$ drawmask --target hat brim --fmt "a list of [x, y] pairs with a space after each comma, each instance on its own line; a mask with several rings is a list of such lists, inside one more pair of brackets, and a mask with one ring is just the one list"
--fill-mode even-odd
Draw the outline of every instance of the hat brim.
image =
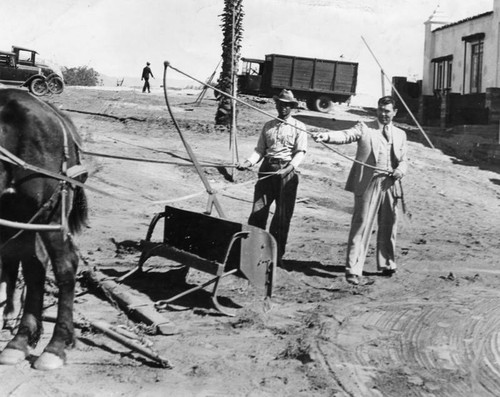
[[299, 102], [295, 100], [287, 100], [280, 98], [276, 95], [274, 95], [273, 98], [275, 102], [289, 103], [295, 105], [293, 106], [298, 106]]

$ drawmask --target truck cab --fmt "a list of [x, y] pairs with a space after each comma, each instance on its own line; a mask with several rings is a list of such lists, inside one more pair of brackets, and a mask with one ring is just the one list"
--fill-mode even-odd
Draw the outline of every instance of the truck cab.
[[262, 60], [250, 58], [242, 58], [241, 72], [238, 76], [238, 91], [245, 94], [254, 95], [259, 96], [262, 92], [262, 80], [264, 69], [264, 61]]

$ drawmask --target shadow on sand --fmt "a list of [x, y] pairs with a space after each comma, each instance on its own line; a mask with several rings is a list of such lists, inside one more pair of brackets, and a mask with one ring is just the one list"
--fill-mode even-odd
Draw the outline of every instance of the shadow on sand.
[[284, 259], [281, 268], [287, 271], [292, 272], [298, 272], [302, 273], [307, 276], [312, 276], [328, 278], [335, 278], [337, 277], [336, 273], [344, 273], [346, 267], [342, 266], [327, 266], [317, 261], [308, 261], [288, 260]]
[[[196, 286], [196, 284], [190, 284], [186, 282], [186, 278], [189, 268], [184, 266], [178, 266], [166, 271], [146, 271], [142, 273], [133, 275], [125, 280], [121, 283], [138, 292], [147, 296], [154, 302], [171, 298]], [[219, 316], [224, 315], [214, 310], [211, 299], [211, 295], [210, 291], [212, 287], [208, 286], [207, 290], [203, 289], [197, 290], [177, 299], [169, 306], [172, 310], [179, 311], [188, 310], [201, 311], [205, 314]], [[238, 309], [242, 307], [229, 298], [224, 296], [219, 295], [218, 298], [220, 304], [226, 307], [231, 308]], [[101, 272], [112, 278], [119, 277], [126, 273], [111, 269], [103, 269]]]

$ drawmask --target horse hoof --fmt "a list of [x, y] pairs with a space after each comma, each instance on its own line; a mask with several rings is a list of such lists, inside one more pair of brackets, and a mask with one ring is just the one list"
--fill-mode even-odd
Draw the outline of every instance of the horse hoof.
[[64, 360], [58, 356], [52, 353], [47, 352], [43, 352], [38, 359], [34, 362], [33, 367], [38, 370], [52, 370], [60, 368], [64, 365]]
[[23, 351], [15, 349], [5, 348], [0, 354], [0, 364], [3, 365], [15, 365], [22, 361], [26, 359], [27, 355]]

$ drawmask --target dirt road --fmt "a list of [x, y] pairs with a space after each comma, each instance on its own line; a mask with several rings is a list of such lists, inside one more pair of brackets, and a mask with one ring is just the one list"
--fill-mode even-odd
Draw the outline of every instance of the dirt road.
[[[86, 292], [86, 285], [80, 285], [76, 306], [78, 319], [101, 320], [123, 326], [154, 343], [152, 347], [174, 366], [167, 370], [89, 328], [79, 330], [79, 345], [69, 352], [65, 368], [49, 373], [36, 372], [27, 361], [13, 368], [0, 366], [0, 396], [343, 396], [497, 396], [500, 390], [499, 231], [500, 169], [486, 165], [468, 163], [427, 147], [412, 128], [408, 131], [411, 168], [405, 184], [405, 198], [412, 217], [401, 223], [397, 254], [399, 272], [389, 279], [377, 275], [373, 247], [369, 252], [363, 286], [349, 286], [342, 275], [353, 199], [343, 188], [351, 162], [313, 142], [302, 166], [298, 200], [283, 268], [279, 268], [271, 310], [264, 310], [262, 296], [240, 279], [224, 281], [221, 295], [244, 306], [234, 318], [217, 315], [210, 307], [206, 293], [201, 292], [161, 315], [172, 325], [172, 336], [149, 335], [147, 327], [140, 327], [103, 297]], [[162, 200], [176, 200], [200, 192], [196, 197], [174, 201], [172, 205], [202, 213], [208, 201], [202, 183], [192, 167], [185, 165], [187, 156], [159, 92], [148, 95], [135, 91], [68, 88], [63, 94], [49, 99], [68, 112], [83, 135], [87, 151], [171, 161], [178, 164], [158, 164], [85, 156], [91, 175], [87, 182], [116, 196], [111, 198], [89, 192], [90, 225], [77, 239], [83, 259], [80, 269], [95, 268], [112, 278], [132, 268], [138, 261], [137, 243], [144, 237], [153, 214], [162, 211]], [[199, 92], [173, 91], [170, 96], [175, 115], [199, 161], [230, 164], [229, 135], [213, 126], [215, 102], [209, 97], [198, 106], [192, 105]], [[218, 168], [206, 168], [206, 175], [213, 186], [229, 219], [245, 223], [251, 207], [254, 172], [235, 172], [233, 183]], [[166, 260], [149, 261], [151, 271], [139, 279], [126, 282], [132, 293], [141, 293], [147, 304], [166, 297], [173, 290], [187, 287], [175, 282], [176, 269]], [[297, 115], [311, 130], [340, 129], [373, 116], [369, 109], [337, 107], [328, 116], [299, 109]], [[251, 152], [266, 116], [241, 106], [238, 118], [238, 149], [242, 159]], [[191, 270], [185, 283], [203, 281], [207, 275]], [[252, 100], [253, 105], [275, 114], [272, 102]], [[51, 333], [47, 322], [44, 337], [32, 356], [39, 355]], [[351, 156], [356, 147], [349, 145], [338, 149]], [[10, 337], [7, 331], [0, 333], [2, 347]]]

